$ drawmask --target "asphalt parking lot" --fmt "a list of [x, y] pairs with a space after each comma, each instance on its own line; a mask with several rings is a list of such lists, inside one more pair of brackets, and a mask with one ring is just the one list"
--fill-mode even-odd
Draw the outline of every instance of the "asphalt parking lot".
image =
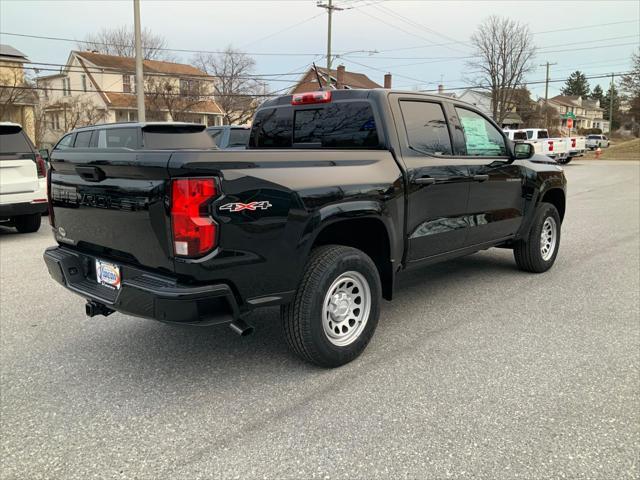
[[518, 272], [510, 251], [496, 249], [406, 274], [394, 302], [384, 304], [378, 329], [370, 346], [357, 361], [334, 371], [307, 366], [289, 353], [280, 331], [276, 308], [250, 318], [257, 328], [253, 336], [239, 339], [226, 326], [203, 329], [178, 328], [118, 314], [90, 319], [84, 316], [83, 301], [50, 280], [40, 254], [53, 241], [45, 220], [38, 234], [20, 235], [0, 227], [0, 290], [2, 478], [28, 479], [53, 478], [362, 478], [638, 478], [640, 470], [640, 162], [575, 161], [566, 167], [569, 184], [569, 199], [559, 256], [554, 269], [540, 276]]

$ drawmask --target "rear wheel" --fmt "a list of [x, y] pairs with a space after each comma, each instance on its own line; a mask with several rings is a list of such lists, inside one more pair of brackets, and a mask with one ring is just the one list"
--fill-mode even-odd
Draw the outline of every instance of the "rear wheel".
[[536, 210], [533, 223], [527, 238], [517, 241], [514, 246], [514, 254], [516, 262], [519, 268], [525, 271], [536, 273], [541, 273], [547, 271], [554, 264], [559, 248], [561, 232], [561, 221], [557, 209], [552, 204], [546, 203], [540, 203]]
[[307, 361], [323, 367], [336, 367], [352, 361], [366, 348], [377, 326], [381, 293], [381, 286], [378, 271], [372, 260], [361, 251], [354, 248], [336, 245], [318, 247], [312, 252], [301, 282], [292, 302], [281, 309], [281, 317], [286, 340], [289, 346], [298, 356]]
[[39, 212], [38, 214], [24, 215], [18, 216], [13, 219], [14, 224], [19, 233], [32, 233], [38, 231], [41, 225], [41, 215]]

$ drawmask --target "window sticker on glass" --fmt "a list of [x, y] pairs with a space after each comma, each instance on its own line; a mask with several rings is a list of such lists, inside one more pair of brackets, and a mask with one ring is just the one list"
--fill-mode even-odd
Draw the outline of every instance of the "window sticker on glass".
[[481, 116], [472, 111], [456, 108], [457, 113], [463, 128], [465, 139], [467, 155], [472, 156], [502, 156], [506, 155], [506, 147], [504, 139], [494, 126]]

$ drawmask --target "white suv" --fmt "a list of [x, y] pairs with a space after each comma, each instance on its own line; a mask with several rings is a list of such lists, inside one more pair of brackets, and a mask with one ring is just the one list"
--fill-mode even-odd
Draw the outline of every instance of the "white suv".
[[40, 228], [42, 214], [47, 211], [47, 186], [46, 182], [47, 168], [45, 163], [19, 124], [4, 122], [0, 122], [0, 222], [9, 222], [21, 233], [35, 232]]

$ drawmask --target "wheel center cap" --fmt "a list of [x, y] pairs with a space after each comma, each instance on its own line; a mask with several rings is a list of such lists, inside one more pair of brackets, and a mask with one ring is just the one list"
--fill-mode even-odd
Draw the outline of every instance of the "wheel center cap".
[[343, 293], [333, 295], [331, 302], [331, 316], [335, 322], [339, 322], [344, 321], [350, 309], [350, 301], [347, 295]]

